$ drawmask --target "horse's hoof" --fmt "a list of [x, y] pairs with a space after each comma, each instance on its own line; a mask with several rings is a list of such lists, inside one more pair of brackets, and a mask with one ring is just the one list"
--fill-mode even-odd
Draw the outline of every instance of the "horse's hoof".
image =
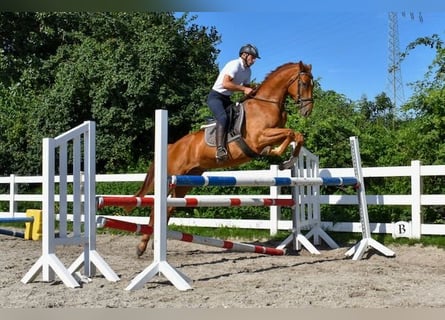
[[279, 170], [292, 169], [295, 164], [296, 163], [298, 158], [290, 158], [289, 160], [285, 161], [279, 165]]
[[145, 251], [145, 247], [144, 249], [140, 249], [139, 246], [139, 244], [136, 249], [137, 256], [140, 257], [142, 256]]
[[293, 165], [290, 161], [286, 161], [282, 163], [279, 166], [279, 170], [291, 169]]

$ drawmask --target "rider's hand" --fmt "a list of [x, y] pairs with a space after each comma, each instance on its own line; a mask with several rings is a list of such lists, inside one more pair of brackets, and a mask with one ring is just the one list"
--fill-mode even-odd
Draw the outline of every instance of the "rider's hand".
[[253, 90], [253, 89], [249, 87], [245, 87], [243, 91], [246, 96], [250, 94]]

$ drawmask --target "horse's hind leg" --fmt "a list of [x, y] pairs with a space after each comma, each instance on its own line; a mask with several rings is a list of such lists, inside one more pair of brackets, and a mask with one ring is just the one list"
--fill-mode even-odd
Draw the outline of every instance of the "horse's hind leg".
[[[146, 251], [147, 245], [150, 239], [151, 235], [149, 234], [143, 234], [139, 243], [136, 248], [136, 253], [138, 257], [142, 256], [142, 254]], [[153, 223], [154, 219], [152, 219], [153, 214], [154, 216], [154, 210], [152, 206], [151, 211], [148, 225], [151, 227], [153, 227]]]
[[[136, 248], [136, 253], [138, 257], [142, 256], [145, 251], [146, 251], [149, 240], [150, 242], [151, 234], [143, 234], [139, 243]], [[153, 231], [154, 225], [154, 207], [152, 207], [151, 210], [148, 226], [150, 226]], [[167, 221], [168, 219], [174, 209], [173, 207], [168, 207], [167, 210]]]
[[[139, 257], [146, 251], [149, 240], [150, 242], [151, 235], [147, 234], [143, 234], [139, 243], [137, 246], [136, 251], [138, 257]], [[191, 188], [189, 187], [177, 187], [170, 193], [172, 193], [172, 197], [179, 198], [183, 198]], [[149, 221], [148, 225], [152, 228], [154, 228], [154, 207], [152, 207], [151, 210]], [[175, 207], [167, 207], [167, 224], [175, 209]]]
[[[204, 172], [199, 166], [199, 161], [192, 161], [189, 159], [195, 159], [194, 155], [199, 153], [195, 142], [194, 144], [195, 135], [187, 135], [186, 138], [181, 139], [177, 143], [169, 145], [168, 150], [168, 175], [180, 175], [184, 174], [193, 175], [200, 175]], [[154, 183], [154, 170], [151, 168], [143, 185], [139, 191], [144, 194], [138, 194], [138, 196], [144, 196], [147, 191], [152, 191]], [[140, 256], [145, 252], [151, 235], [144, 234], [142, 237], [140, 242], [137, 247], [137, 255]], [[189, 187], [177, 187], [169, 191], [173, 197], [183, 198], [187, 192], [192, 188]], [[148, 226], [154, 227], [154, 207], [151, 210]], [[175, 209], [174, 207], [167, 207], [167, 223]], [[150, 176], [150, 180], [148, 182], [148, 176]], [[201, 141], [203, 139], [198, 137]], [[194, 146], [193, 148], [187, 146]], [[193, 141], [187, 141], [191, 139]]]
[[[148, 169], [146, 176], [142, 185], [138, 191], [136, 192], [135, 197], [143, 197], [147, 194], [152, 192], [154, 188], [154, 164], [151, 164]], [[137, 255], [140, 256], [146, 251], [147, 244], [150, 239], [150, 235], [143, 234], [140, 242], [137, 247]], [[149, 225], [153, 226], [151, 217], [153, 214], [153, 208], [151, 208], [150, 218], [149, 221]], [[128, 212], [132, 211], [135, 207], [127, 207], [124, 209]]]

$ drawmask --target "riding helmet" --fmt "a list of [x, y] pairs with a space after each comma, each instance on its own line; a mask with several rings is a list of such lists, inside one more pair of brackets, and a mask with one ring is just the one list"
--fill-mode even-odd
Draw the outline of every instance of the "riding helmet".
[[246, 44], [240, 48], [239, 55], [241, 56], [242, 53], [246, 53], [250, 54], [256, 58], [260, 59], [259, 53], [257, 48], [254, 46], [250, 44]]

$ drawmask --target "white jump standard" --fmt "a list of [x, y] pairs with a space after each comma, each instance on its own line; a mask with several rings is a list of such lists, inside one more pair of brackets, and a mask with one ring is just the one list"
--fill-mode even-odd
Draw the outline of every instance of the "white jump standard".
[[[96, 250], [96, 240], [95, 157], [95, 122], [87, 121], [81, 125], [55, 138], [43, 138], [43, 170], [42, 233], [42, 255], [20, 281], [27, 283], [33, 281], [41, 271], [43, 281], [47, 282], [54, 281], [56, 274], [68, 288], [81, 287], [74, 273], [84, 266], [84, 276], [91, 277], [96, 274], [96, 268], [110, 281], [118, 281], [119, 277], [102, 258]], [[57, 246], [68, 245], [78, 247], [83, 247], [83, 251], [70, 267], [66, 268], [56, 254], [56, 248]], [[68, 155], [72, 146], [73, 160], [73, 179], [72, 183], [73, 191], [73, 229], [71, 235], [68, 229], [68, 200]], [[55, 193], [56, 173], [59, 172], [59, 206], [55, 205], [56, 197]], [[81, 168], [83, 158], [85, 194], [82, 202]], [[59, 231], [56, 238], [55, 226], [56, 212], [59, 216]], [[59, 160], [56, 164], [56, 154], [58, 150]], [[82, 223], [82, 214], [84, 219]]]
[[361, 162], [361, 158], [359, 150], [359, 142], [357, 137], [350, 137], [350, 144], [354, 170], [356, 176], [360, 182], [360, 185], [358, 191], [358, 195], [360, 214], [360, 220], [362, 227], [362, 239], [357, 244], [347, 251], [345, 255], [349, 256], [353, 255], [353, 260], [359, 260], [370, 246], [379, 251], [386, 256], [390, 257], [395, 256], [395, 253], [372, 238], [371, 235], [369, 220], [367, 207], [367, 203], [364, 183]]

